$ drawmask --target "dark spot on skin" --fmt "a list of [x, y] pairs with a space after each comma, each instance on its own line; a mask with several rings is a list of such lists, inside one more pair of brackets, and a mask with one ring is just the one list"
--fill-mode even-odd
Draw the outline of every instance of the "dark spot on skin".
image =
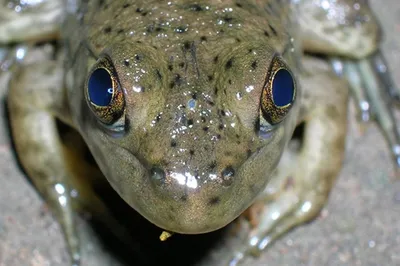
[[162, 80], [162, 74], [161, 73], [157, 68], [156, 72], [157, 78], [160, 80]]
[[230, 79], [229, 78], [228, 82], [231, 86], [232, 83], [232, 80]]
[[191, 42], [187, 41], [185, 42], [184, 43], [184, 48], [185, 50], [189, 50], [191, 48], [192, 44]]
[[247, 158], [249, 158], [250, 157], [252, 153], [250, 149], [249, 148], [246, 152], [247, 154]]
[[233, 20], [233, 18], [231, 17], [225, 17], [224, 16], [223, 21], [227, 23], [231, 23]]
[[129, 60], [125, 59], [124, 61], [124, 65], [127, 67], [131, 66], [130, 65]]
[[213, 197], [209, 199], [209, 205], [215, 205], [219, 203], [220, 202], [220, 198], [218, 197]]
[[193, 151], [195, 150], [190, 150], [189, 153], [192, 157], [193, 156], [195, 152]]
[[223, 124], [219, 124], [218, 128], [219, 130], [223, 130], [224, 129], [224, 125]]
[[193, 125], [193, 119], [188, 119], [187, 122], [188, 127], [189, 126]]
[[109, 25], [108, 27], [104, 28], [103, 32], [104, 30], [104, 33], [110, 33], [112, 29]]
[[121, 34], [125, 31], [123, 29], [119, 29], [117, 32], [117, 34]]
[[196, 100], [197, 98], [197, 93], [193, 93], [192, 95], [192, 99]]
[[209, 100], [206, 101], [207, 103], [208, 104], [211, 106], [214, 106], [214, 102]]
[[187, 125], [187, 119], [185, 115], [181, 115], [181, 116], [180, 120], [182, 124]]
[[180, 86], [182, 83], [183, 82], [181, 77], [180, 74], [176, 74], [174, 75], [174, 79], [170, 84], [170, 88], [172, 88], [176, 86]]
[[185, 64], [184, 62], [180, 62], [179, 65], [179, 67], [184, 68]]
[[266, 37], [270, 37], [269, 33], [265, 30], [264, 29], [264, 34]]
[[226, 69], [228, 69], [232, 68], [233, 62], [233, 58], [230, 58], [227, 62], [225, 66]]
[[205, 36], [201, 36], [200, 39], [202, 42], [206, 42], [207, 41], [207, 37]]
[[226, 114], [224, 110], [221, 109], [220, 108], [219, 113], [221, 116], [225, 116]]
[[239, 136], [241, 135], [237, 134], [234, 136], [238, 139], [241, 137]]
[[142, 8], [137, 8], [136, 11], [137, 13], [141, 13], [145, 10]]
[[[194, 173], [194, 177], [198, 180], [200, 176], [199, 177], [199, 173], [198, 170], [195, 170]], [[194, 155], [194, 150], [193, 153]]]
[[187, 201], [187, 195], [184, 195], [180, 197], [180, 200], [183, 201]]
[[214, 161], [210, 163], [209, 167], [208, 167], [210, 171], [214, 170], [215, 169], [217, 165], [216, 161]]
[[137, 62], [138, 60], [138, 62], [142, 60], [143, 58], [143, 56], [139, 54], [135, 54], [135, 57], [134, 57]]
[[201, 122], [204, 123], [206, 122], [206, 118], [205, 117], [201, 117]]
[[208, 77], [207, 75], [208, 81], [212, 81], [213, 80], [213, 76], [212, 75], [208, 75]]
[[172, 147], [176, 147], [177, 144], [175, 140], [171, 140], [170, 146]]
[[159, 122], [161, 119], [162, 115], [160, 114], [159, 113], [156, 117], [156, 121]]
[[182, 79], [180, 75], [181, 74], [175, 74], [174, 80], [176, 84], [180, 85], [182, 83]]
[[240, 8], [242, 8], [242, 4], [238, 3], [236, 3], [236, 6]]
[[105, 4], [105, 0], [100, 0], [99, 3], [100, 8], [101, 7]]
[[252, 53], [253, 51], [254, 50], [250, 48], [249, 50], [248, 48], [248, 53]]
[[277, 32], [275, 28], [273, 26], [269, 24], [269, 26], [272, 32], [275, 36], [277, 36]]
[[124, 8], [124, 9], [130, 6], [130, 4], [128, 3], [125, 4], [121, 7]]
[[253, 61], [251, 65], [252, 70], [255, 70], [256, 69], [258, 64], [257, 65], [257, 61]]
[[217, 95], [218, 93], [218, 88], [216, 87], [214, 87], [214, 94]]
[[155, 27], [152, 23], [151, 25], [148, 25], [146, 29], [146, 30], [148, 33], [152, 33], [154, 31]]
[[217, 63], [219, 58], [219, 56], [215, 56], [213, 60], [214, 63]]
[[238, 38], [234, 39], [236, 40], [236, 42], [240, 43], [242, 41]]
[[172, 64], [168, 64], [168, 70], [171, 71], [173, 70], [173, 65]]
[[218, 135], [216, 136], [219, 141], [221, 139], [221, 135], [220, 134], [216, 134]]
[[227, 151], [226, 153], [225, 151], [225, 156], [229, 157], [232, 156], [232, 152], [231, 151]]
[[203, 7], [198, 4], [192, 4], [188, 6], [188, 9], [192, 11], [198, 12], [203, 11]]
[[207, 126], [203, 127], [203, 131], [208, 132], [209, 128], [210, 127]]

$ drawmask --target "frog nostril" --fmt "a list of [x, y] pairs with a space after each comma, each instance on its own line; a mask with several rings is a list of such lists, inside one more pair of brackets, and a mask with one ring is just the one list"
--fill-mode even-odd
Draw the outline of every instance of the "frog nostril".
[[233, 182], [233, 178], [235, 174], [235, 170], [231, 167], [233, 166], [228, 166], [221, 172], [222, 184], [227, 187], [228, 186], [230, 186]]
[[164, 184], [165, 180], [165, 173], [161, 168], [157, 167], [153, 167], [150, 171], [151, 180], [157, 185], [161, 185]]

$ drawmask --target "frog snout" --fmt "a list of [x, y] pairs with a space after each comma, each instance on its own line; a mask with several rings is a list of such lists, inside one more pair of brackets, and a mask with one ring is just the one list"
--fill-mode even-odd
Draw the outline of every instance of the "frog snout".
[[202, 172], [188, 169], [172, 170], [167, 167], [157, 166], [152, 166], [149, 172], [149, 177], [151, 181], [155, 205], [156, 205], [158, 210], [146, 217], [152, 222], [164, 229], [175, 232], [187, 234], [193, 234], [209, 232], [216, 230], [224, 226], [233, 220], [238, 214], [238, 210], [230, 203], [232, 200], [231, 195], [235, 177], [235, 169], [231, 166], [227, 166], [217, 173], [212, 171], [206, 172]]
[[235, 175], [235, 171], [232, 166], [228, 166], [223, 169], [219, 174], [215, 172], [201, 173], [197, 170], [193, 171], [186, 170], [182, 171], [178, 171], [164, 170], [163, 167], [155, 166], [150, 169], [150, 177], [154, 185], [159, 186], [167, 183], [171, 184], [175, 180], [179, 185], [194, 189], [201, 185], [198, 183], [205, 183], [215, 181], [225, 187], [229, 187], [232, 183]]

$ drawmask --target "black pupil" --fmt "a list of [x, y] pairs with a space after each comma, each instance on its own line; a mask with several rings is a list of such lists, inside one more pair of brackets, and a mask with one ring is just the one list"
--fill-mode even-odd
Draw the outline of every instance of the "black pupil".
[[276, 106], [281, 107], [285, 106], [292, 103], [294, 94], [294, 82], [292, 76], [288, 71], [284, 69], [280, 69], [275, 75], [273, 82], [272, 88], [272, 92], [273, 100]]
[[112, 98], [113, 93], [112, 80], [110, 75], [108, 71], [103, 68], [99, 68], [92, 72], [88, 84], [88, 94], [91, 102], [99, 106], [108, 106]]

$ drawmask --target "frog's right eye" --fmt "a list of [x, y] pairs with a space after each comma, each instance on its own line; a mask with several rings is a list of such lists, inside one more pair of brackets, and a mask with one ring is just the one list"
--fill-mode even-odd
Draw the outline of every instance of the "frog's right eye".
[[271, 66], [267, 74], [266, 82], [263, 89], [260, 101], [260, 108], [259, 131], [261, 136], [266, 135], [277, 125], [285, 119], [294, 103], [296, 98], [296, 83], [294, 77], [289, 68], [279, 56], [273, 58]]
[[89, 107], [99, 120], [106, 125], [110, 125], [114, 123], [122, 116], [125, 106], [124, 95], [122, 91], [114, 67], [109, 62], [106, 57], [98, 61], [95, 66], [89, 74], [86, 86], [86, 97]]

